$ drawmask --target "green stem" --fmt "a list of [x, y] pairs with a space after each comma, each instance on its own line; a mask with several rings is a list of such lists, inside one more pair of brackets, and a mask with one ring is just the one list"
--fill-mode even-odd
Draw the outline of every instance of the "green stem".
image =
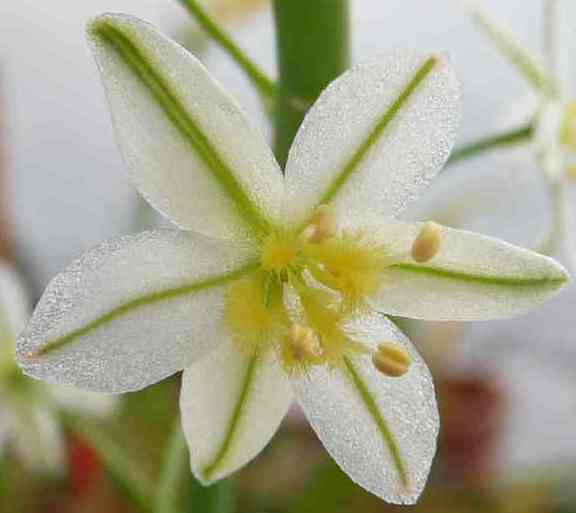
[[197, 22], [207, 33], [237, 64], [255, 87], [262, 97], [266, 105], [270, 106], [276, 93], [276, 86], [273, 80], [255, 64], [233, 40], [206, 11], [202, 8], [196, 0], [178, 0]]
[[533, 126], [530, 124], [521, 127], [512, 131], [487, 137], [460, 147], [455, 150], [448, 161], [447, 166], [450, 166], [467, 159], [478, 156], [482, 154], [493, 150], [518, 144], [528, 141], [533, 136]]
[[175, 424], [167, 449], [164, 462], [161, 471], [155, 501], [154, 513], [175, 513], [175, 504], [179, 486], [182, 478], [183, 473], [187, 467], [187, 457], [186, 442], [182, 432], [180, 418], [177, 418]]
[[273, 0], [276, 30], [277, 52], [279, 74], [278, 95], [275, 116], [275, 153], [281, 165], [285, 165], [289, 149], [296, 133], [308, 109], [325, 87], [349, 66], [350, 53], [349, 48], [349, 9], [348, 0]]
[[129, 456], [122, 449], [119, 444], [115, 443], [102, 429], [92, 422], [69, 414], [62, 414], [62, 418], [69, 431], [83, 437], [97, 454], [109, 474], [130, 501], [142, 511], [148, 513], [152, 513], [150, 492], [153, 488], [152, 483], [139, 473], [138, 469], [134, 467]]

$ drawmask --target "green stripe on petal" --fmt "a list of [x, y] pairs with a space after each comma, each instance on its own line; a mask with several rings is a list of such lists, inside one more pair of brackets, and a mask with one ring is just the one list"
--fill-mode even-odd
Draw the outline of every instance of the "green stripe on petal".
[[305, 117], [290, 151], [286, 169], [286, 217], [297, 226], [306, 222], [314, 208], [321, 204], [329, 203], [346, 218], [347, 225], [361, 222], [366, 212], [393, 218], [424, 189], [445, 163], [453, 145], [460, 116], [460, 88], [449, 62], [443, 56], [397, 51], [352, 67], [327, 87]]
[[67, 345], [101, 327], [131, 313], [135, 310], [158, 303], [170, 301], [181, 297], [199, 293], [211, 289], [224, 286], [258, 268], [259, 263], [251, 263], [235, 271], [209, 277], [205, 279], [178, 287], [165, 290], [134, 299], [117, 307], [93, 321], [61, 338], [49, 341], [35, 353], [33, 357], [40, 357], [61, 349]]
[[349, 358], [345, 358], [345, 366], [352, 382], [378, 428], [382, 436], [382, 439], [386, 445], [389, 451], [399, 476], [401, 482], [407, 489], [409, 486], [409, 476], [398, 444], [394, 435], [391, 431], [385, 418], [379, 408], [376, 401], [368, 387], [356, 369], [353, 363]]
[[388, 502], [399, 504], [414, 504], [424, 488], [436, 448], [439, 420], [433, 383], [427, 367], [414, 346], [385, 316], [372, 312], [349, 322], [345, 328], [351, 338], [364, 344], [372, 353], [384, 342], [396, 344], [410, 354], [411, 364], [407, 373], [400, 377], [392, 378], [384, 375], [375, 368], [370, 355], [358, 355], [346, 357], [342, 368], [331, 369], [324, 366], [313, 367], [301, 376], [292, 376], [292, 382], [296, 398], [324, 446], [341, 468], [354, 482]]
[[538, 92], [547, 96], [554, 96], [557, 92], [557, 85], [552, 77], [548, 75], [543, 67], [529, 51], [521, 46], [513, 35], [505, 28], [500, 26], [487, 14], [480, 8], [475, 6], [471, 1], [470, 13], [474, 22], [483, 31], [499, 52], [509, 63], [515, 67], [529, 84]]
[[[443, 226], [440, 232], [440, 244], [438, 253], [429, 261], [420, 264], [406, 257], [386, 270], [381, 289], [372, 300], [374, 308], [391, 315], [428, 320], [483, 320], [512, 317], [527, 312], [558, 292], [568, 280], [568, 274], [562, 266], [550, 258], [491, 237]], [[410, 255], [412, 245], [422, 227], [419, 223], [398, 223], [382, 224], [372, 230], [393, 255]]]
[[407, 273], [418, 274], [443, 279], [453, 280], [458, 282], [474, 284], [481, 284], [499, 286], [506, 288], [539, 288], [553, 290], [557, 289], [567, 283], [568, 276], [558, 273], [549, 277], [529, 277], [480, 274], [476, 274], [434, 267], [413, 263], [404, 262], [390, 266], [393, 271], [404, 271]]
[[214, 460], [205, 467], [202, 473], [205, 480], [211, 481], [215, 473], [225, 461], [238, 434], [239, 422], [255, 380], [256, 369], [259, 362], [258, 354], [250, 358], [245, 374], [242, 380], [241, 391], [224, 439], [223, 443], [218, 451]]
[[210, 484], [231, 474], [246, 464], [262, 450], [276, 431], [291, 402], [292, 394], [290, 386], [272, 351], [255, 355], [240, 354], [229, 338], [215, 350], [184, 371], [180, 399], [183, 429], [188, 443], [192, 470], [198, 479], [205, 484]]
[[140, 389], [184, 368], [214, 349], [225, 337], [224, 315], [227, 285], [257, 267], [257, 255], [252, 244], [218, 240], [176, 230], [158, 230], [128, 236], [106, 242], [83, 255], [66, 270], [55, 277], [46, 289], [27, 327], [17, 341], [17, 356], [20, 365], [27, 374], [49, 382], [67, 384], [90, 390], [118, 393]]
[[392, 123], [406, 103], [408, 102], [419, 86], [432, 71], [439, 61], [436, 57], [429, 57], [422, 65], [394, 102], [382, 116], [372, 131], [368, 136], [360, 145], [354, 154], [344, 166], [342, 170], [338, 173], [328, 189], [319, 201], [319, 204], [326, 204], [332, 202], [342, 188], [359, 169], [360, 164], [364, 159], [370, 150], [375, 146], [382, 136], [387, 127]]
[[131, 17], [118, 15], [104, 15], [90, 24], [89, 35], [107, 93], [119, 143], [134, 182], [146, 198], [157, 208], [181, 227], [220, 238], [237, 238], [260, 237], [269, 232], [278, 218], [282, 181], [280, 170], [262, 136], [249, 124], [240, 108], [209, 75], [201, 63], [180, 46], [163, 36], [146, 23]]

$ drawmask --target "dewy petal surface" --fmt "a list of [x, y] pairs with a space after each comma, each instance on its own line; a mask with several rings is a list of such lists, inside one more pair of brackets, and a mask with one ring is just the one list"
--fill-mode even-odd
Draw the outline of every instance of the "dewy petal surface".
[[[427, 320], [482, 320], [511, 317], [526, 312], [553, 295], [568, 281], [567, 273], [560, 265], [550, 258], [496, 239], [471, 232], [442, 227], [442, 241], [439, 253], [429, 262], [419, 265], [408, 258], [388, 268], [383, 281], [384, 285], [373, 301], [374, 307], [387, 314]], [[378, 228], [378, 238], [385, 242], [391, 254], [408, 255], [412, 244], [421, 229], [422, 224], [390, 223]]]
[[357, 339], [375, 349], [379, 343], [385, 341], [399, 343], [410, 353], [413, 363], [408, 373], [398, 378], [385, 377], [373, 367], [369, 354], [347, 359], [345, 368], [332, 370], [325, 367], [315, 367], [306, 375], [293, 379], [295, 394], [311, 424], [329, 453], [353, 481], [388, 502], [407, 504], [414, 504], [425, 485], [436, 447], [439, 420], [432, 379], [426, 365], [408, 339], [382, 315], [372, 314], [354, 322], [351, 328]]
[[27, 374], [51, 383], [68, 384], [97, 391], [122, 392], [139, 389], [157, 381], [183, 368], [215, 347], [223, 336], [223, 311], [226, 285], [252, 267], [253, 248], [240, 243], [210, 239], [195, 234], [169, 230], [158, 230], [124, 237], [104, 243], [82, 256], [49, 284], [28, 326], [18, 341], [17, 354], [20, 365]]
[[242, 467], [258, 454], [271, 439], [291, 404], [292, 394], [290, 385], [272, 351], [260, 356], [243, 355], [228, 341], [184, 371], [181, 392], [181, 408], [183, 428], [189, 446], [191, 465], [195, 476], [205, 484], [219, 480]]
[[296, 223], [303, 223], [318, 204], [332, 203], [343, 217], [350, 218], [359, 210], [392, 217], [406, 206], [436, 174], [446, 161], [453, 144], [460, 113], [458, 84], [448, 62], [443, 57], [409, 52], [396, 52], [354, 67], [328, 86], [306, 116], [290, 152], [287, 165], [285, 209], [287, 217]]
[[283, 187], [280, 169], [261, 134], [252, 127], [237, 104], [208, 73], [202, 64], [184, 49], [155, 30], [152, 26], [135, 18], [123, 15], [103, 15], [91, 23], [89, 30], [90, 38], [109, 101], [118, 140], [132, 179], [143, 194], [157, 209], [181, 227], [220, 238], [247, 238], [259, 234], [277, 220]]

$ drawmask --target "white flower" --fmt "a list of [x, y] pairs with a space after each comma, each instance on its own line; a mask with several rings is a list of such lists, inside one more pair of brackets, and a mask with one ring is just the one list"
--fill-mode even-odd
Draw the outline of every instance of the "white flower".
[[544, 23], [543, 38], [544, 58], [539, 58], [520, 45], [506, 28], [500, 26], [493, 20], [473, 1], [467, 2], [470, 14], [495, 46], [530, 84], [537, 97], [537, 102], [529, 117], [535, 126], [532, 132], [532, 157], [547, 181], [545, 186], [551, 196], [553, 205], [553, 228], [539, 249], [545, 253], [560, 256], [572, 265], [576, 265], [576, 241], [574, 237], [576, 214], [574, 207], [576, 196], [576, 69], [574, 62], [576, 55], [576, 36], [573, 30], [572, 21], [576, 15], [576, 4], [571, 0], [544, 0]]
[[[538, 310], [519, 318], [487, 323], [432, 323], [416, 323], [409, 325], [409, 334], [427, 359], [428, 364], [459, 375], [487, 376], [503, 387], [507, 405], [497, 454], [493, 458], [496, 465], [494, 479], [511, 479], [547, 467], [559, 468], [574, 461], [576, 454], [573, 432], [576, 412], [572, 406], [576, 398], [573, 369], [576, 355], [572, 328], [576, 289], [572, 282], [558, 295]], [[543, 212], [533, 206], [546, 203], [541, 175], [495, 153], [466, 162], [464, 168], [453, 173], [448, 173], [429, 190], [426, 198], [407, 214], [413, 219], [435, 219], [463, 229], [480, 229], [485, 233], [529, 246], [537, 246], [546, 230]]]
[[90, 24], [90, 37], [108, 95], [118, 139], [134, 183], [149, 201], [182, 229], [146, 232], [105, 243], [84, 255], [50, 283], [18, 345], [19, 363], [29, 375], [54, 383], [66, 383], [93, 390], [123, 392], [140, 389], [184, 368], [181, 401], [182, 418], [194, 474], [205, 484], [223, 478], [250, 461], [272, 437], [295, 395], [328, 451], [355, 482], [390, 502], [413, 503], [422, 491], [435, 450], [438, 416], [430, 373], [411, 343], [380, 312], [425, 319], [475, 320], [516, 315], [545, 300], [566, 282], [566, 272], [553, 260], [491, 238], [451, 229], [394, 222], [392, 218], [428, 184], [444, 163], [453, 144], [459, 112], [458, 87], [448, 63], [440, 56], [398, 52], [351, 69], [327, 88], [306, 117], [290, 153], [284, 178], [266, 143], [235, 104], [192, 55], [138, 19], [108, 14]]
[[29, 317], [29, 312], [27, 296], [17, 274], [9, 264], [0, 262], [0, 453], [9, 448], [13, 448], [16, 452], [18, 459], [32, 471], [44, 474], [58, 475], [64, 473], [66, 462], [63, 436], [58, 417], [58, 409], [67, 409], [102, 415], [110, 413], [114, 405], [113, 398], [64, 386], [44, 386], [23, 376], [16, 365], [14, 352], [16, 336], [23, 328]]

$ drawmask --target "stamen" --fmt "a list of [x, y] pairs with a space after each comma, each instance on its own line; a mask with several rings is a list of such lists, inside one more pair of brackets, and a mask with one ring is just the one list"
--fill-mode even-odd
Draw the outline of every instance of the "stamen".
[[290, 345], [292, 350], [292, 354], [295, 359], [302, 362], [305, 361], [313, 361], [318, 355], [320, 348], [316, 335], [313, 330], [309, 327], [298, 324], [294, 324], [292, 327], [290, 337]]
[[373, 356], [373, 363], [377, 370], [383, 374], [390, 377], [400, 377], [407, 373], [412, 363], [410, 356], [406, 350], [397, 344], [386, 342], [378, 346], [377, 350]]
[[335, 214], [332, 208], [328, 205], [321, 205], [316, 208], [310, 219], [309, 223], [302, 233], [303, 239], [311, 243], [320, 243], [325, 240], [334, 237], [337, 232], [337, 223]]
[[425, 223], [416, 239], [413, 242], [411, 253], [413, 259], [419, 263], [424, 263], [429, 261], [436, 256], [440, 249], [442, 234], [441, 226], [436, 223], [430, 221]]

